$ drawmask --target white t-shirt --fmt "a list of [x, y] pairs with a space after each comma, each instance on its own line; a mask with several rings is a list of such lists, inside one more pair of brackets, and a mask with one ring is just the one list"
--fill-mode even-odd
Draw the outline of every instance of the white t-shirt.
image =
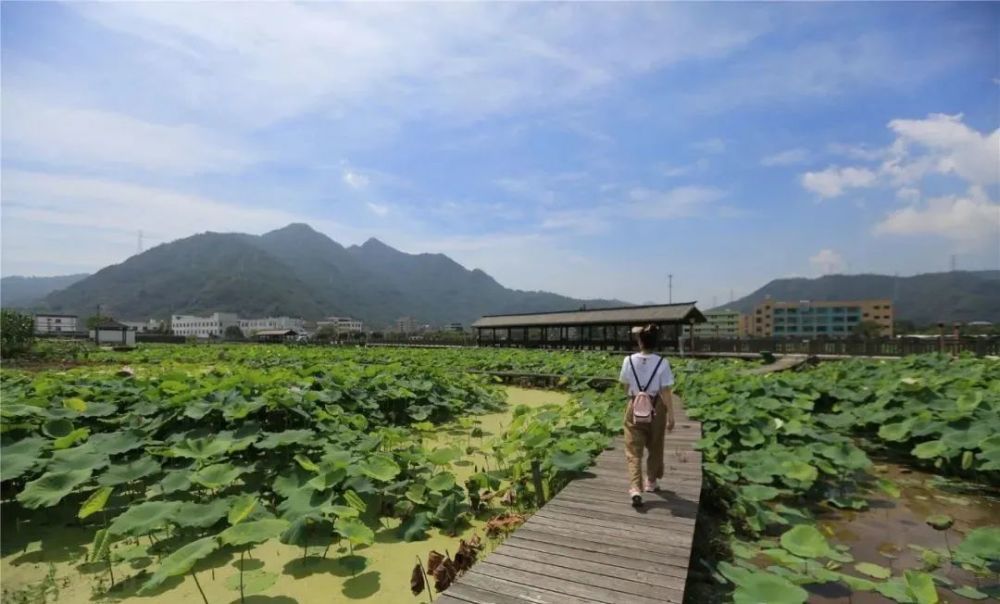
[[[663, 388], [670, 387], [674, 384], [674, 377], [668, 361], [664, 357], [654, 377], [653, 371], [661, 357], [653, 353], [648, 354], [636, 353], [625, 357], [620, 374], [620, 382], [628, 385], [630, 394], [635, 396], [649, 381], [649, 386], [645, 391], [653, 397], [660, 392]], [[630, 358], [635, 369], [635, 375], [628, 363]], [[636, 383], [635, 376], [639, 377], [640, 383]]]

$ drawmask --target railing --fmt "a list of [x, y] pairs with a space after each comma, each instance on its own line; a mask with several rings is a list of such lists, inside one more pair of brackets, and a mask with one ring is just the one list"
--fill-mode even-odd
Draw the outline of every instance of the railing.
[[686, 342], [685, 348], [694, 353], [717, 353], [754, 354], [767, 351], [776, 354], [795, 354], [845, 356], [901, 356], [939, 352], [951, 354], [971, 353], [977, 356], [1000, 355], [1000, 338], [962, 338], [946, 337], [929, 339], [897, 338], [862, 339], [814, 339], [770, 338], [732, 339], [696, 338], [692, 346]]

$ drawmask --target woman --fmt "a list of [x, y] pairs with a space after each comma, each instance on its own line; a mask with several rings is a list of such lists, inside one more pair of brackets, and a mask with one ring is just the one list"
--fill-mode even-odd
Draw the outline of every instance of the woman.
[[[640, 328], [633, 328], [632, 332], [636, 335], [640, 352], [627, 356], [623, 361], [620, 378], [629, 397], [624, 424], [626, 458], [630, 477], [630, 487], [629, 494], [634, 507], [642, 506], [642, 490], [649, 492], [659, 491], [657, 480], [663, 476], [664, 443], [665, 431], [672, 431], [675, 423], [673, 413], [671, 395], [674, 378], [668, 361], [653, 352], [658, 343], [659, 329], [655, 324]], [[648, 451], [645, 483], [643, 483], [642, 460], [644, 450]]]

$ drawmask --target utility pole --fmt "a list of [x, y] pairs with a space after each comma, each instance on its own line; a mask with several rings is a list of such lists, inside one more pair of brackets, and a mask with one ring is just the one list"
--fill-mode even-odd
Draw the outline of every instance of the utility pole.
[[672, 281], [673, 275], [669, 273], [668, 278], [668, 303], [672, 304]]
[[956, 269], [956, 254], [951, 254], [950, 259], [950, 271], [955, 273]]
[[734, 293], [732, 288], [731, 287], [729, 294], [729, 302], [731, 305], [734, 301]]
[[137, 244], [137, 254], [141, 254], [143, 251], [143, 231], [138, 229]]

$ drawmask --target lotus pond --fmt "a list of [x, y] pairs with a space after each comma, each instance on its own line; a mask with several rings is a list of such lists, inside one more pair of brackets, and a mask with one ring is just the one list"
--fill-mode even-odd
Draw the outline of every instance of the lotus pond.
[[[147, 346], [131, 352], [91, 352], [67, 370], [0, 371], [3, 602], [164, 601], [425, 601], [429, 594], [410, 594], [411, 569], [432, 550], [456, 554], [461, 540], [485, 533], [484, 523], [498, 514], [530, 513], [534, 500], [530, 467], [539, 464], [546, 498], [589, 463], [620, 430], [620, 392], [594, 388], [590, 377], [615, 377], [621, 360], [603, 353], [508, 350], [355, 349], [238, 345], [230, 346]], [[702, 422], [705, 486], [688, 596], [690, 602], [959, 602], [999, 596], [1000, 542], [997, 496], [1000, 472], [1000, 361], [928, 356], [895, 361], [840, 361], [788, 374], [748, 375], [748, 362], [673, 360], [690, 416]], [[526, 371], [566, 376], [560, 393], [503, 388], [487, 375], [469, 371]], [[882, 540], [873, 545], [874, 527], [882, 527]]]

